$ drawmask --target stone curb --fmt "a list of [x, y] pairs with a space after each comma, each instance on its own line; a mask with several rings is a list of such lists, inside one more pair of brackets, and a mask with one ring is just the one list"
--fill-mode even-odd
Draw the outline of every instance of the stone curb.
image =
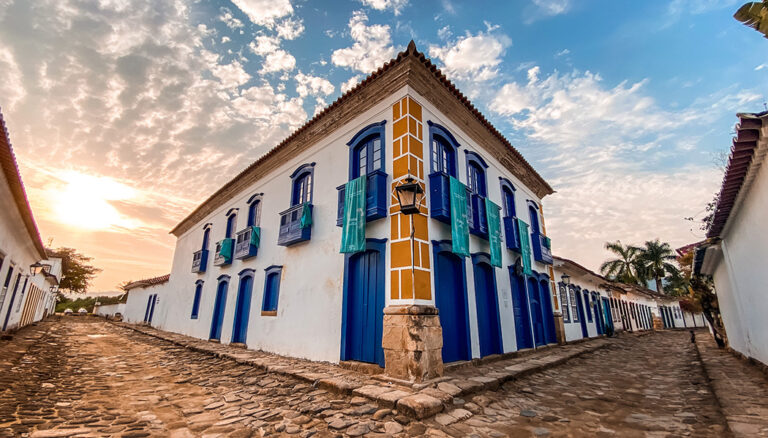
[[[694, 344], [694, 349], [704, 374], [707, 380], [707, 383], [716, 401], [718, 409], [725, 420], [727, 436], [734, 436], [734, 434], [727, 416], [723, 408], [723, 404], [721, 399], [722, 395], [718, 393], [718, 392], [713, 384], [713, 380], [709, 372], [707, 365], [702, 356], [699, 345], [700, 341], [699, 336], [696, 336]], [[706, 334], [708, 337], [709, 333]]]
[[[612, 338], [598, 338], [579, 343], [573, 351], [561, 352], [555, 347], [546, 348], [549, 357], [532, 357], [528, 360], [498, 369], [501, 361], [496, 361], [476, 367], [477, 375], [466, 378], [444, 378], [418, 391], [414, 391], [410, 388], [390, 385], [380, 380], [372, 380], [367, 375], [365, 384], [339, 376], [293, 370], [288, 366], [268, 363], [267, 359], [247, 357], [248, 353], [226, 352], [215, 351], [169, 336], [162, 336], [162, 330], [116, 321], [106, 321], [116, 326], [130, 330], [183, 347], [189, 350], [220, 358], [224, 358], [268, 372], [297, 379], [324, 390], [342, 395], [366, 397], [384, 408], [396, 409], [399, 413], [418, 419], [425, 419], [451, 408], [454, 397], [463, 397], [484, 391], [495, 390], [505, 383], [558, 366], [570, 360], [606, 347], [612, 344]], [[632, 336], [644, 336], [654, 332], [645, 332], [633, 333]], [[524, 356], [533, 356], [535, 351]], [[487, 367], [496, 369], [482, 370]]]

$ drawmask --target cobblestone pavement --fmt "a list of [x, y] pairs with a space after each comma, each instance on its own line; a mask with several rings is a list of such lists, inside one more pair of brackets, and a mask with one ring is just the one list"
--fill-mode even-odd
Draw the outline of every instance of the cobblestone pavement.
[[719, 400], [730, 429], [736, 437], [758, 436], [768, 437], [768, 377], [753, 364], [749, 364], [727, 351], [718, 349], [714, 341], [710, 336], [701, 335], [696, 337], [696, 342], [702, 357], [708, 377], [711, 379], [711, 385]]
[[501, 388], [454, 400], [452, 408], [428, 420], [416, 421], [377, 406], [365, 398], [340, 396], [288, 377], [267, 373], [254, 367], [200, 353], [92, 318], [69, 317], [58, 321], [47, 321], [22, 330], [12, 341], [0, 341], [0, 437], [29, 434], [36, 437], [73, 436], [227, 436], [242, 437], [267, 435], [324, 436], [346, 435], [437, 436], [724, 436], [725, 421], [707, 383], [687, 333], [674, 332], [621, 339], [606, 347], [553, 368], [504, 384]]

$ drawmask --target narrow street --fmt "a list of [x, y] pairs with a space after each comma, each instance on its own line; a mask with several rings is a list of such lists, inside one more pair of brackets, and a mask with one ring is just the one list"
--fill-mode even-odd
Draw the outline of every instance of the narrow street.
[[250, 367], [196, 352], [93, 318], [70, 317], [59, 320], [49, 320], [23, 330], [10, 341], [0, 341], [0, 351], [4, 352], [0, 366], [0, 436], [149, 436], [226, 436], [241, 437], [267, 435], [322, 436], [374, 434], [495, 437], [510, 436], [723, 436], [726, 422], [710, 389], [688, 332], [666, 332], [640, 337], [623, 337], [610, 346], [545, 371], [506, 384], [497, 391], [480, 393], [465, 400], [455, 400], [456, 408], [465, 410], [467, 415], [459, 419], [442, 414], [424, 421], [409, 420], [387, 409], [381, 409], [362, 398], [339, 396], [283, 376], [270, 375]]

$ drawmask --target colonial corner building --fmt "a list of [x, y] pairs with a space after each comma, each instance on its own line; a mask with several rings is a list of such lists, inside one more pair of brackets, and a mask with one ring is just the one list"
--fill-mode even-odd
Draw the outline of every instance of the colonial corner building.
[[30, 208], [4, 119], [0, 112], [0, 197], [3, 201], [0, 211], [0, 330], [8, 332], [37, 321], [54, 311], [59, 279], [61, 275], [61, 259], [55, 258], [47, 259], [34, 217]]
[[[133, 283], [125, 311], [128, 322], [146, 322], [165, 330], [284, 355], [326, 362], [360, 362], [383, 368], [391, 378], [419, 382], [443, 375], [444, 364], [486, 357], [603, 333], [618, 314], [629, 328], [652, 328], [652, 315], [641, 308], [610, 312], [611, 299], [628, 303], [628, 292], [611, 294], [605, 288], [589, 287], [587, 332], [576, 316], [563, 323], [560, 299], [567, 299], [568, 313], [577, 302], [558, 292], [541, 199], [554, 191], [540, 175], [412, 43], [406, 49], [218, 190], [171, 231], [178, 238], [170, 276]], [[397, 187], [415, 183], [424, 196], [414, 208], [402, 212]]]

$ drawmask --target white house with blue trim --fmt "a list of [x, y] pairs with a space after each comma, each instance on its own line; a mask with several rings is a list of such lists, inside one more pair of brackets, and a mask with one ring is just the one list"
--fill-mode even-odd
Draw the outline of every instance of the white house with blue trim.
[[[442, 375], [444, 365], [558, 342], [553, 312], [552, 258], [540, 200], [553, 191], [514, 148], [412, 44], [406, 50], [347, 93], [217, 191], [171, 231], [178, 238], [170, 278], [152, 293], [141, 293], [145, 313], [126, 311], [126, 318], [192, 336], [300, 358], [332, 362], [355, 361], [380, 365], [392, 377], [419, 381]], [[418, 186], [424, 196], [410, 209], [400, 208], [397, 188]], [[355, 242], [341, 250], [342, 236]]]

